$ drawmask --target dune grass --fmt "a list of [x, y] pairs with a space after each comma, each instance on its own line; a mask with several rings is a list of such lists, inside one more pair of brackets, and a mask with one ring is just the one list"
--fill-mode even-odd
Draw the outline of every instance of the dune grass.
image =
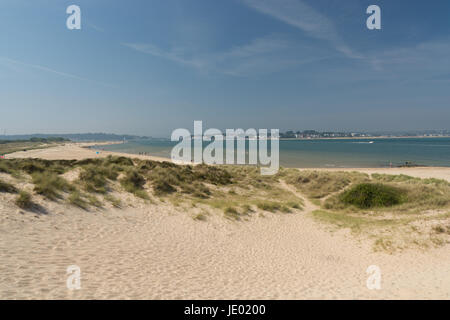
[[98, 208], [102, 208], [103, 204], [95, 195], [91, 194], [84, 194], [77, 190], [73, 190], [69, 195], [67, 199], [67, 202], [72, 205], [87, 211], [90, 207], [90, 206]]
[[34, 205], [31, 194], [25, 191], [20, 191], [18, 196], [15, 201], [15, 203], [19, 208], [27, 210], [30, 210]]
[[149, 199], [149, 195], [147, 193], [144, 189], [144, 185], [146, 184], [146, 179], [135, 169], [129, 169], [126, 174], [120, 181], [121, 184], [124, 189], [128, 192], [132, 193], [138, 197], [142, 198], [143, 199]]
[[32, 175], [32, 182], [35, 186], [34, 185], [34, 190], [37, 194], [41, 195], [50, 200], [54, 201], [62, 197], [62, 192], [69, 192], [74, 190], [74, 187], [63, 178], [55, 173], [46, 171], [44, 172], [37, 172]]
[[369, 216], [357, 215], [342, 212], [338, 213], [330, 211], [324, 210], [316, 210], [312, 212], [313, 216], [319, 220], [326, 222], [331, 223], [339, 227], [351, 229], [354, 232], [360, 232], [367, 228], [388, 227], [401, 224], [406, 222], [410, 220], [404, 219], [383, 218], [377, 219], [373, 219]]
[[375, 173], [371, 175], [373, 180], [381, 182], [390, 183], [403, 183], [412, 184], [433, 185], [446, 186], [450, 186], [450, 182], [446, 180], [433, 178], [427, 178], [421, 179], [423, 178], [414, 177], [402, 174], [398, 175], [379, 174]]
[[271, 212], [275, 212], [281, 209], [281, 205], [279, 203], [275, 202], [266, 201], [262, 201], [257, 203], [257, 207], [262, 210]]
[[102, 208], [103, 206], [103, 202], [96, 197], [95, 195], [91, 194], [87, 195], [86, 197], [89, 204], [90, 205], [97, 208]]
[[194, 220], [199, 221], [207, 221], [207, 216], [203, 213], [198, 213], [200, 214], [196, 214], [193, 218]]
[[0, 192], [7, 193], [17, 193], [18, 191], [18, 189], [13, 185], [4, 181], [0, 180]]
[[67, 200], [71, 205], [75, 206], [84, 210], [87, 210], [89, 206], [88, 204], [79, 191], [74, 190], [74, 191], [71, 192]]
[[230, 207], [226, 207], [223, 211], [224, 211], [224, 216], [229, 219], [238, 221], [241, 220], [242, 217], [248, 215], [248, 212], [242, 211], [238, 211], [240, 210], [232, 206], [228, 206]]
[[116, 208], [120, 208], [122, 207], [122, 203], [120, 199], [116, 198], [109, 194], [104, 196], [104, 199], [112, 204], [112, 206]]
[[0, 159], [0, 173], [3, 173], [12, 174], [16, 172], [16, 170], [15, 170], [10, 166], [10, 162], [3, 159]]
[[[106, 197], [109, 192], [117, 188], [117, 183], [126, 191], [144, 199], [150, 199], [148, 189], [156, 195], [162, 197], [174, 194], [201, 199], [206, 199], [212, 196], [211, 188], [232, 184], [232, 175], [229, 171], [222, 168], [203, 165], [193, 166], [181, 166], [168, 162], [160, 162], [109, 156], [105, 158], [86, 159], [77, 161], [73, 160], [57, 160], [53, 161], [38, 159], [1, 159], [0, 164], [0, 172], [10, 174], [23, 175], [25, 180], [31, 178], [36, 193], [54, 201], [65, 197], [64, 193], [71, 193], [69, 203], [85, 208], [83, 201], [92, 206], [99, 206], [99, 201], [94, 200], [95, 196], [88, 197], [82, 194], [102, 194]], [[77, 179], [69, 184], [61, 175], [76, 168], [81, 169]], [[117, 201], [111, 200], [114, 206], [120, 206]], [[5, 185], [4, 190], [13, 190]]]
[[280, 173], [280, 176], [284, 178], [287, 183], [295, 186], [298, 190], [311, 199], [319, 199], [331, 195], [331, 194], [342, 190], [352, 184], [357, 183], [369, 182], [369, 176], [366, 174], [358, 172], [338, 172], [316, 171], [289, 169]]
[[107, 179], [101, 167], [96, 167], [93, 165], [88, 165], [83, 168], [83, 171], [79, 174], [79, 179], [83, 185], [85, 190], [88, 192], [98, 193], [105, 194], [107, 191]]
[[[142, 170], [150, 180], [156, 195], [161, 196], [171, 194], [178, 191], [182, 193], [189, 194], [199, 198], [208, 198], [211, 193], [210, 189], [205, 184], [209, 184], [218, 186], [231, 184], [231, 174], [227, 171], [221, 168], [203, 165], [191, 166], [179, 166], [163, 162], [150, 166], [152, 169]], [[141, 169], [143, 166], [141, 163]]]

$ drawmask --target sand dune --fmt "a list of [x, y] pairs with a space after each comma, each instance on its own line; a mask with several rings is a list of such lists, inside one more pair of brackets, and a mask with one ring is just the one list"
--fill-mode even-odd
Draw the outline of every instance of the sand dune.
[[[2, 195], [0, 206], [0, 299], [9, 299], [197, 299], [409, 299], [450, 298], [450, 251], [448, 246], [420, 251], [408, 250], [394, 255], [374, 252], [368, 241], [356, 238], [345, 231], [331, 232], [324, 226], [312, 220], [308, 212], [316, 207], [308, 202], [303, 213], [283, 215], [273, 214], [258, 215], [245, 222], [234, 222], [214, 215], [206, 221], [195, 221], [189, 213], [164, 203], [151, 204], [129, 199], [130, 207], [122, 209], [109, 208], [88, 212], [62, 204], [48, 203], [46, 214], [24, 212], [13, 205], [7, 195]], [[93, 151], [71, 144], [62, 147], [11, 154], [7, 157], [37, 157], [49, 159], [77, 159], [96, 156]], [[71, 291], [66, 288], [66, 267], [77, 264], [81, 269], [81, 289]], [[379, 266], [382, 273], [381, 290], [369, 290], [366, 285], [367, 269], [371, 265]], [[448, 177], [449, 169], [431, 168], [394, 169], [411, 175]], [[103, 151], [100, 156], [110, 154]]]

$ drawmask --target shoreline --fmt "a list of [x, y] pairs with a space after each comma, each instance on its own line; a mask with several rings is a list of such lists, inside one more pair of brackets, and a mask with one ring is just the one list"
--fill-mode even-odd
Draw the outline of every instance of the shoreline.
[[[40, 158], [50, 160], [80, 160], [90, 158], [101, 158], [109, 156], [118, 156], [163, 162], [166, 161], [171, 161], [171, 159], [162, 157], [148, 155], [144, 155], [122, 152], [97, 150], [90, 148], [96, 146], [118, 144], [123, 142], [112, 141], [114, 142], [82, 142], [68, 143], [43, 149], [34, 149], [26, 151], [20, 151], [5, 155], [5, 159], [18, 158]], [[356, 171], [370, 174], [374, 173], [389, 174], [403, 174], [421, 178], [429, 178], [444, 179], [450, 182], [450, 167], [444, 167], [434, 166], [432, 167], [422, 166], [416, 167], [341, 167], [335, 167], [331, 168], [327, 167], [307, 167], [303, 168], [295, 167], [291, 167], [299, 170], [310, 171], [318, 171], [333, 172], [342, 171], [347, 172]]]

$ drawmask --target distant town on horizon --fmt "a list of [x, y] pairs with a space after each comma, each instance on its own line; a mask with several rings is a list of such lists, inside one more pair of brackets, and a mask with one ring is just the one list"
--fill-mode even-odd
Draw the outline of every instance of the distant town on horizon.
[[[288, 130], [279, 134], [280, 139], [309, 139], [332, 138], [366, 138], [385, 137], [389, 138], [402, 137], [450, 137], [450, 130], [428, 130], [406, 131], [367, 132], [357, 131], [336, 131], [300, 130]], [[0, 135], [0, 141], [5, 140], [21, 140], [57, 138], [65, 139], [73, 141], [102, 141], [137, 140], [151, 139], [164, 140], [170, 139], [170, 137], [160, 137], [144, 136], [125, 134], [103, 133], [72, 133], [68, 134], [32, 134], [10, 135]], [[270, 130], [268, 134], [270, 137]]]

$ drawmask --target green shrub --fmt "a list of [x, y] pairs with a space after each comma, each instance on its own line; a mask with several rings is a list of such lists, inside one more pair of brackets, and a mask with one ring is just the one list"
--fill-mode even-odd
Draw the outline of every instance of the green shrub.
[[158, 181], [153, 184], [153, 188], [156, 195], [160, 195], [169, 194], [175, 192], [176, 190], [174, 187], [165, 181]]
[[89, 158], [85, 159], [79, 160], [74, 163], [75, 166], [84, 166], [91, 165], [98, 166], [102, 166], [104, 162], [104, 159], [98, 158]]
[[188, 193], [200, 198], [208, 198], [211, 192], [203, 183], [209, 183], [217, 185], [223, 185], [231, 183], [231, 174], [224, 169], [216, 167], [204, 165], [191, 166], [189, 165], [178, 165], [166, 162], [152, 162], [147, 161], [139, 163], [138, 167], [141, 172], [148, 172], [148, 177], [152, 182], [155, 192], [159, 195], [175, 192], [177, 190], [176, 187], [180, 187], [181, 191], [185, 193]]
[[227, 171], [221, 168], [214, 166], [210, 166], [202, 164], [195, 166], [194, 173], [196, 178], [209, 183], [217, 185], [226, 185], [232, 183], [232, 178], [231, 174]]
[[279, 203], [275, 202], [263, 201], [264, 202], [259, 202], [257, 205], [258, 208], [262, 210], [271, 212], [275, 212], [281, 209], [281, 205]]
[[123, 171], [123, 169], [121, 166], [112, 164], [113, 165], [109, 165], [102, 167], [100, 167], [96, 168], [98, 172], [98, 174], [104, 177], [113, 181], [115, 181], [117, 178], [119, 174], [119, 172]]
[[131, 170], [129, 170], [124, 178], [122, 178], [120, 182], [126, 191], [132, 193], [141, 198], [145, 199], [149, 199], [148, 195], [145, 191], [143, 187], [146, 183], [146, 181], [144, 177], [135, 169]]
[[121, 156], [117, 157], [118, 156], [111, 156], [111, 155], [106, 158], [105, 157], [105, 162], [109, 163], [110, 164], [114, 164], [124, 166], [134, 166], [134, 165], [133, 161], [129, 158]]
[[165, 161], [161, 162], [157, 162], [157, 164], [159, 167], [166, 168], [173, 168], [180, 167], [180, 166], [175, 164], [171, 162]]
[[30, 160], [20, 165], [20, 169], [24, 171], [29, 174], [32, 174], [36, 172], [42, 172], [46, 171], [46, 167], [39, 163], [32, 160]]
[[203, 184], [204, 183], [198, 182], [197, 181], [190, 184], [182, 184], [181, 186], [182, 192], [186, 193], [191, 194], [195, 197], [204, 199], [209, 197], [211, 194], [211, 192], [208, 187]]
[[343, 203], [355, 206], [362, 209], [366, 209], [376, 207], [389, 207], [402, 203], [404, 192], [398, 188], [381, 184], [363, 183], [357, 185], [346, 191], [340, 196], [340, 199]]
[[180, 185], [186, 183], [190, 183], [194, 181], [194, 175], [190, 166], [182, 167], [169, 167], [157, 166], [150, 171], [148, 175], [149, 179], [155, 182], [160, 181], [164, 181], [171, 185]]
[[12, 170], [9, 164], [10, 163], [4, 160], [0, 160], [0, 173], [10, 173], [8, 174], [12, 173]]
[[224, 209], [225, 213], [238, 214], [238, 211], [233, 207], [228, 207]]
[[226, 207], [224, 210], [224, 215], [232, 218], [237, 220], [241, 219], [239, 217], [240, 215], [238, 211], [233, 207]]
[[85, 188], [88, 192], [102, 193], [103, 194], [107, 192], [107, 181], [104, 174], [95, 166], [90, 165], [85, 167], [83, 171], [80, 173], [79, 178], [84, 184]]
[[158, 164], [154, 161], [146, 160], [139, 160], [138, 165], [137, 163], [137, 167], [139, 171], [139, 172], [146, 173], [151, 170], [155, 168], [157, 165]]
[[34, 204], [33, 203], [31, 199], [31, 195], [28, 192], [24, 191], [20, 191], [19, 195], [18, 196], [15, 201], [15, 204], [19, 207], [23, 209], [28, 209], [32, 208]]
[[145, 178], [136, 170], [129, 170], [126, 175], [121, 181], [122, 185], [130, 187], [132, 190], [137, 189], [142, 189], [146, 182]]

